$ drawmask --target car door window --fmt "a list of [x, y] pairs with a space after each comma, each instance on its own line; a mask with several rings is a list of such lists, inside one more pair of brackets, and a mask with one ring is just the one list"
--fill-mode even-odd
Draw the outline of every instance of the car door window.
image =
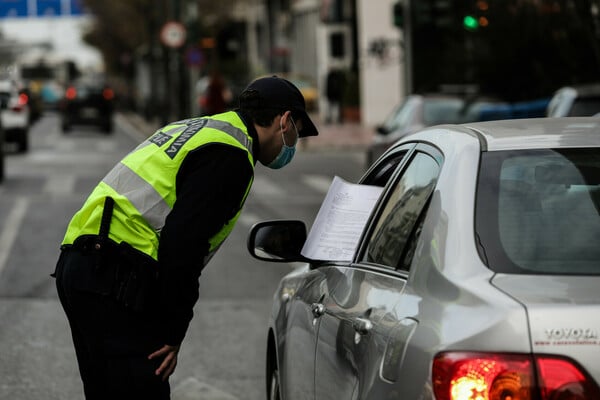
[[410, 149], [414, 147], [414, 144], [409, 144], [401, 147], [383, 160], [379, 162], [371, 168], [359, 183], [369, 185], [384, 187], [391, 177], [396, 169]]
[[435, 158], [423, 152], [416, 152], [403, 173], [393, 185], [385, 202], [381, 207], [382, 210], [373, 223], [374, 228], [367, 238], [367, 247], [363, 257], [364, 262], [377, 264], [393, 268], [403, 267], [408, 268], [402, 260], [407, 256], [412, 257], [411, 246], [407, 245], [411, 237], [415, 240], [418, 233], [422, 214], [434, 189], [440, 169], [439, 165]]

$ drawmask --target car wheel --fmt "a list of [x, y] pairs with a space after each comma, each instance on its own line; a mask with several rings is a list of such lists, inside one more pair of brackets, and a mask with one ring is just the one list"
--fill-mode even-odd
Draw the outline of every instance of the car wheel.
[[5, 160], [4, 153], [4, 134], [0, 127], [0, 181], [1, 183], [4, 179], [4, 169], [5, 163], [4, 158]]
[[113, 127], [112, 117], [108, 117], [101, 121], [100, 127], [102, 128], [102, 131], [108, 135], [108, 134], [112, 133]]
[[268, 400], [281, 400], [280, 393], [279, 374], [278, 369], [274, 368], [271, 374], [271, 381], [269, 389], [268, 398]]
[[68, 133], [71, 129], [71, 126], [69, 124], [65, 123], [63, 123], [62, 126], [62, 130], [64, 133]]
[[27, 151], [29, 147], [29, 142], [28, 133], [25, 129], [25, 131], [21, 132], [21, 137], [18, 143], [18, 152], [23, 153], [27, 152]]
[[107, 121], [102, 124], [102, 129], [105, 134], [111, 134], [113, 129], [113, 125], [111, 120]]

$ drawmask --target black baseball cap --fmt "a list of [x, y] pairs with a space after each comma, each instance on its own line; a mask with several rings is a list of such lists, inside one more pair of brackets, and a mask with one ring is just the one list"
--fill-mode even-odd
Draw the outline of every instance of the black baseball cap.
[[[270, 76], [256, 79], [248, 85], [244, 91], [252, 90], [257, 92], [259, 99], [259, 104], [253, 105], [254, 107], [279, 109], [291, 111], [294, 118], [298, 118], [302, 121], [303, 127], [299, 135], [300, 137], [317, 136], [318, 132], [314, 124], [311, 120], [306, 111], [305, 101], [303, 96], [297, 87], [291, 82], [283, 78], [276, 76]], [[240, 103], [240, 108], [246, 108], [250, 105]]]

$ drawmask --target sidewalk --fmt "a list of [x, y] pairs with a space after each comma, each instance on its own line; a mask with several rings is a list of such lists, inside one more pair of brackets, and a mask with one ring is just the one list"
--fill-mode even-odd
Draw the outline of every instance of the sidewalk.
[[[357, 123], [326, 124], [321, 122], [318, 116], [311, 114], [311, 118], [317, 127], [320, 136], [314, 137], [308, 137], [301, 140], [298, 145], [300, 149], [312, 151], [330, 150], [334, 149], [339, 150], [358, 150], [365, 149], [371, 142], [374, 134], [374, 130]], [[118, 118], [123, 118], [127, 123], [133, 127], [140, 138], [142, 140], [153, 134], [160, 126], [158, 123], [146, 120], [141, 116], [135, 113], [128, 112], [126, 113], [119, 113]]]
[[350, 149], [356, 150], [359, 149], [366, 149], [373, 139], [374, 134], [374, 130], [359, 123], [326, 124], [321, 121], [318, 116], [311, 115], [311, 118], [317, 127], [319, 135], [315, 137], [309, 137], [302, 139], [299, 143], [299, 147], [303, 149], [313, 150]]

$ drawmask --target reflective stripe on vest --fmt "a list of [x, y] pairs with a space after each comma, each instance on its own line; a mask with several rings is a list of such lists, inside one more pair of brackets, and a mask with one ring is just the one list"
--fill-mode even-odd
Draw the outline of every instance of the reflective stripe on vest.
[[147, 140], [138, 146], [137, 150], [149, 145], [154, 144], [160, 146], [169, 140], [175, 135], [182, 133], [169, 147], [166, 152], [173, 159], [181, 147], [196, 133], [204, 127], [213, 128], [228, 134], [244, 146], [249, 153], [253, 156], [253, 151], [252, 144], [249, 138], [244, 132], [227, 122], [223, 121], [204, 118], [194, 120], [190, 119], [177, 122], [171, 124], [168, 126], [183, 124], [183, 126], [167, 131], [159, 130]]
[[[172, 209], [162, 196], [156, 191], [154, 187], [142, 178], [123, 163], [119, 163], [101, 180], [118, 193], [128, 199], [155, 231], [160, 231], [164, 225], [167, 216]], [[164, 144], [163, 135], [171, 139], [174, 134], [182, 133], [165, 151], [169, 157], [174, 158], [183, 145], [196, 133], [201, 129], [205, 127], [213, 128], [230, 135], [246, 148], [252, 156], [252, 144], [249, 138], [243, 131], [224, 121], [201, 118], [186, 126], [180, 127], [167, 132], [159, 131], [141, 144], [136, 150], [151, 144], [158, 144], [159, 140]], [[188, 120], [170, 125], [192, 121]]]

